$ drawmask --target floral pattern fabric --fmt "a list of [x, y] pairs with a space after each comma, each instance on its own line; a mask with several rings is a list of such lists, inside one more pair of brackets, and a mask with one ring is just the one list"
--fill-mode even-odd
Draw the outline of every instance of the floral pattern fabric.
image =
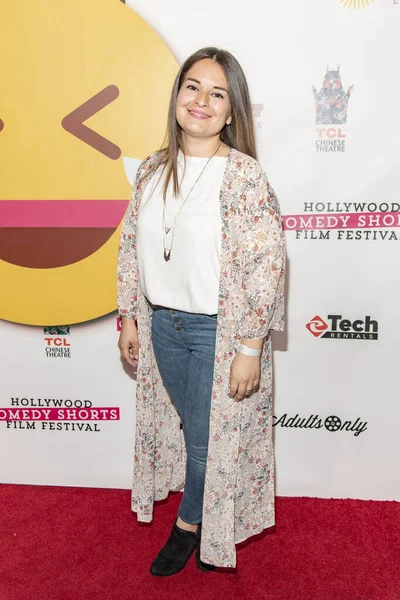
[[[274, 525], [274, 457], [272, 439], [272, 362], [270, 329], [284, 330], [284, 291], [285, 247], [278, 201], [259, 163], [254, 159], [232, 148], [228, 158], [220, 192], [220, 209], [222, 229], [216, 348], [210, 420], [210, 430], [203, 510], [201, 558], [206, 563], [224, 567], [234, 567], [236, 563], [235, 544]], [[118, 264], [118, 302], [120, 315], [138, 319], [139, 357], [137, 372], [136, 429], [132, 507], [140, 521], [151, 522], [154, 501], [164, 499], [170, 491], [183, 489], [186, 455], [179, 417], [163, 385], [153, 352], [151, 338], [151, 309], [139, 286], [136, 247], [136, 222], [143, 191], [149, 179], [148, 174], [158, 155], [153, 155], [142, 163], [138, 171], [130, 204], [122, 226]], [[229, 396], [230, 367], [242, 338], [255, 339], [266, 336], [261, 357], [261, 378], [259, 390], [250, 397], [238, 403]]]

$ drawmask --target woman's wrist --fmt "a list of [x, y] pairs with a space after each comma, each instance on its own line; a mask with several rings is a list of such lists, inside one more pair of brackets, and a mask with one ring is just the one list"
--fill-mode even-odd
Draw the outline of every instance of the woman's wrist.
[[262, 349], [264, 338], [252, 339], [242, 338], [241, 340], [241, 344], [249, 348], [260, 350]]
[[242, 338], [238, 351], [242, 354], [247, 356], [260, 357], [261, 355], [264, 338], [254, 339]]
[[238, 352], [247, 356], [254, 357], [260, 357], [261, 353], [261, 349], [255, 348], [251, 348], [243, 344], [240, 344], [238, 351]]
[[128, 328], [132, 327], [136, 328], [136, 324], [135, 319], [123, 316], [121, 318], [121, 327], [124, 328]]

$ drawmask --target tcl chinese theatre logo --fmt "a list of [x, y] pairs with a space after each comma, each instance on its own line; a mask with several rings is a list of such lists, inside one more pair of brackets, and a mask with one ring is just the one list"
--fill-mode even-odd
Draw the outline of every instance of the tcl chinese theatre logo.
[[316, 152], [344, 152], [346, 149], [346, 134], [347, 112], [349, 100], [354, 86], [350, 85], [346, 91], [343, 86], [339, 66], [335, 70], [328, 67], [321, 87], [318, 91], [315, 86], [312, 86], [313, 93], [316, 106], [316, 127], [317, 138], [315, 144]]
[[51, 358], [70, 358], [71, 356], [70, 339], [69, 341], [70, 330], [70, 326], [51, 326], [49, 327], [44, 327], [43, 330], [44, 334], [45, 350], [46, 357]]
[[324, 339], [335, 339], [378, 340], [378, 321], [366, 315], [363, 319], [359, 319], [352, 320], [344, 317], [340, 314], [328, 314], [325, 320], [317, 315], [306, 324], [306, 328], [314, 337]]

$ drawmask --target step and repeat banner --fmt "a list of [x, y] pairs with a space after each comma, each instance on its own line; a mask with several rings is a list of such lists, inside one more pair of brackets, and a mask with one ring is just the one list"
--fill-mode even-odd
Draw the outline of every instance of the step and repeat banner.
[[16, 1], [6, 5], [0, 42], [2, 66], [0, 105], [0, 319], [0, 481], [5, 483], [130, 488], [135, 418], [135, 373], [121, 363], [117, 346], [120, 325], [116, 312], [115, 274], [119, 229], [130, 195], [131, 183], [140, 160], [162, 144], [171, 85], [179, 66], [188, 55], [202, 46], [215, 45], [231, 51], [244, 67], [251, 91], [259, 157], [280, 200], [288, 249], [287, 331], [274, 335], [275, 383], [274, 426], [278, 495], [400, 500], [400, 482], [392, 469], [398, 453], [397, 361], [400, 354], [398, 315], [400, 236], [400, 126], [397, 40], [400, 20], [399, 0], [338, 0], [218, 2], [210, 9], [190, 7], [183, 1], [93, 0], [56, 3], [25, 1], [23, 12]]

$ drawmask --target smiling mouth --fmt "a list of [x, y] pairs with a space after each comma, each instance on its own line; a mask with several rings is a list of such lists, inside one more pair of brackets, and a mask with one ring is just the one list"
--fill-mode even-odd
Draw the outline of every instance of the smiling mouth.
[[189, 114], [195, 118], [200, 119], [207, 119], [211, 117], [205, 113], [199, 112], [201, 111], [192, 110], [188, 110]]

